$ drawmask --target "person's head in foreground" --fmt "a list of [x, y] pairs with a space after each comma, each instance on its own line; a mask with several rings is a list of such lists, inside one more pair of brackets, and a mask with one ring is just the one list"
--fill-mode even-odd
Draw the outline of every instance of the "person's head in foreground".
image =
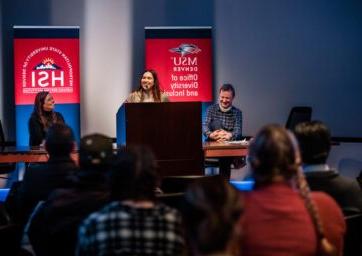
[[309, 122], [304, 122], [297, 125], [294, 132], [299, 143], [301, 151], [302, 158], [303, 164], [325, 164], [329, 154], [331, 147], [331, 135], [329, 130], [327, 126], [323, 123], [319, 121], [313, 121]]
[[133, 146], [123, 149], [119, 152], [112, 168], [110, 181], [112, 200], [123, 200], [130, 199], [136, 201], [155, 201], [155, 190], [159, 183], [159, 177], [157, 171], [157, 165], [154, 154], [152, 152], [148, 147], [142, 146]]
[[113, 151], [112, 140], [110, 137], [100, 134], [93, 134], [87, 135], [81, 138], [79, 149], [79, 162], [81, 169], [86, 170], [96, 170], [107, 171], [110, 166], [111, 162], [113, 158]]
[[248, 159], [252, 169], [256, 187], [270, 184], [275, 181], [281, 181], [279, 180], [289, 181], [297, 175], [300, 162], [300, 156], [298, 146], [292, 134], [282, 127], [278, 125], [270, 125], [263, 127], [252, 141], [249, 150], [249, 155]]
[[51, 126], [48, 131], [46, 136], [45, 143], [45, 148], [51, 157], [52, 156], [69, 156], [72, 151], [75, 147], [75, 140], [73, 132], [71, 128], [65, 124], [57, 123]]
[[235, 246], [240, 240], [240, 232], [238, 222], [243, 211], [243, 207], [237, 190], [221, 177], [214, 177], [210, 179], [203, 179], [190, 185], [185, 194], [186, 205], [183, 209], [183, 217], [185, 225], [187, 239], [191, 250], [194, 255], [207, 255], [217, 253], [231, 253], [236, 248]]

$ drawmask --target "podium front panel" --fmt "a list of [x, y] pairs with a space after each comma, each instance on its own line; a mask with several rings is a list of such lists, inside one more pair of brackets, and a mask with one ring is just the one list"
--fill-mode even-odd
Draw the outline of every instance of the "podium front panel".
[[147, 145], [152, 149], [156, 156], [161, 176], [178, 175], [203, 175], [203, 169], [202, 132], [201, 122], [201, 103], [197, 102], [177, 102], [173, 103], [125, 103], [125, 118], [126, 140], [126, 146], [133, 145]]

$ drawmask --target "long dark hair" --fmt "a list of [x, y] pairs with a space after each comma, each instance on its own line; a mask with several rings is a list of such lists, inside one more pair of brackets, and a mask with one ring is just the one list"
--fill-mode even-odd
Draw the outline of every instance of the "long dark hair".
[[160, 85], [157, 73], [155, 70], [149, 69], [143, 72], [139, 82], [139, 86], [138, 90], [141, 94], [141, 101], [142, 103], [144, 99], [144, 95], [143, 93], [144, 89], [143, 89], [141, 80], [142, 80], [143, 75], [147, 72], [151, 73], [153, 77], [154, 81], [154, 85], [151, 90], [153, 97], [154, 101], [156, 102], [160, 102], [161, 100], [161, 94]]
[[51, 111], [51, 113], [46, 113], [43, 108], [44, 103], [46, 98], [49, 93], [48, 91], [42, 91], [38, 93], [37, 94], [35, 98], [34, 103], [33, 115], [35, 115], [42, 125], [44, 130], [46, 130], [53, 124], [58, 122], [57, 117], [54, 111]]
[[298, 167], [296, 164], [296, 153], [294, 149], [294, 146], [287, 131], [282, 127], [278, 125], [267, 125], [261, 129], [249, 147], [249, 161], [253, 170], [253, 174], [256, 187], [273, 183], [273, 178], [278, 175], [282, 176], [286, 180], [290, 180], [297, 172]]
[[128, 199], [138, 201], [143, 200], [156, 201], [155, 189], [159, 184], [159, 176], [157, 172], [157, 163], [154, 155], [150, 148], [146, 146], [133, 145], [120, 149], [111, 169], [110, 180], [111, 196], [113, 200], [126, 200]]
[[185, 225], [185, 229], [190, 247], [195, 255], [199, 253], [206, 254], [224, 251], [228, 249], [234, 249], [234, 243], [239, 242], [240, 234], [235, 229], [243, 210], [243, 206], [237, 190], [228, 183], [221, 177], [216, 176], [209, 179], [204, 179], [195, 182], [188, 187], [185, 194], [185, 207], [181, 208]]

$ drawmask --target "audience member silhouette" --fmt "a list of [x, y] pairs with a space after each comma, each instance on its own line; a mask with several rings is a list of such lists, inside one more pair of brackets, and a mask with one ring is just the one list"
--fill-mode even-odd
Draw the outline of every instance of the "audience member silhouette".
[[206, 179], [194, 182], [186, 191], [185, 196], [185, 205], [182, 210], [185, 227], [185, 233], [191, 255], [197, 255], [201, 256], [208, 255], [235, 255], [235, 249], [240, 242], [240, 238], [242, 231], [240, 233], [240, 226], [236, 224], [239, 220], [243, 210], [242, 204], [240, 198], [239, 192], [220, 176], [210, 179]]
[[184, 242], [181, 227], [181, 217], [178, 211], [156, 201], [155, 189], [158, 185], [159, 181], [156, 169], [156, 164], [155, 159], [151, 151], [144, 147], [128, 147], [128, 149], [120, 152], [111, 173], [111, 177], [110, 181], [112, 202], [97, 212], [90, 215], [81, 225], [79, 229], [77, 255], [181, 255], [184, 248]]
[[56, 189], [35, 213], [31, 221], [29, 231], [29, 239], [37, 256], [48, 255], [74, 255], [77, 241], [77, 237], [78, 227], [82, 220], [91, 213], [99, 209], [109, 202], [109, 190], [106, 181], [107, 173], [113, 158], [112, 139], [106, 136], [99, 134], [93, 134], [81, 138], [79, 153], [80, 169], [72, 178], [72, 187], [64, 189]]
[[327, 193], [335, 199], [345, 213], [360, 213], [362, 210], [362, 192], [361, 188], [356, 180], [351, 178], [341, 176], [337, 170], [331, 169], [329, 165], [326, 162], [330, 152], [331, 146], [331, 137], [330, 132], [326, 125], [319, 121], [299, 123], [295, 129], [295, 134], [298, 140], [300, 146], [304, 171], [306, 178], [311, 190], [318, 191], [323, 191]]
[[75, 173], [78, 169], [77, 164], [71, 159], [71, 153], [74, 149], [75, 145], [75, 140], [72, 129], [68, 126], [64, 124], [56, 123], [49, 128], [45, 140], [45, 148], [49, 155], [49, 159], [46, 163], [32, 164], [34, 163], [29, 164], [25, 173], [23, 179], [18, 188], [18, 194], [16, 200], [17, 203], [15, 221], [21, 224], [25, 224], [34, 208], [39, 201], [43, 201], [47, 199], [50, 192], [57, 188], [63, 188], [70, 185], [69, 176]]
[[330, 196], [322, 192], [310, 192], [300, 167], [300, 155], [295, 138], [283, 127], [276, 125], [268, 125], [261, 129], [249, 147], [249, 159], [255, 183], [254, 191], [244, 193], [245, 207], [242, 224], [243, 237], [242, 244], [242, 255], [340, 255], [343, 250], [343, 238], [345, 231], [345, 223], [341, 209]]

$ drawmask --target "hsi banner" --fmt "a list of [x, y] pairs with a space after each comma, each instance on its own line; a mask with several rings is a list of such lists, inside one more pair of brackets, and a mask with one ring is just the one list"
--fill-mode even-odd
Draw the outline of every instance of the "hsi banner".
[[78, 61], [79, 50], [78, 46], [79, 44], [78, 39], [45, 39], [41, 40], [27, 39], [18, 39], [14, 41], [15, 57], [15, 62], [17, 63], [15, 71], [15, 93], [16, 91], [15, 100], [16, 104], [32, 104], [34, 100], [34, 95], [40, 91], [46, 90], [53, 94], [54, 98], [61, 103], [79, 103], [79, 80], [78, 76], [79, 72], [79, 65]]
[[16, 140], [18, 146], [28, 145], [28, 121], [32, 111], [35, 97], [38, 92], [43, 91], [49, 91], [53, 96], [56, 102], [56, 111], [60, 112], [64, 117], [66, 122], [74, 131], [76, 138], [79, 139], [80, 133], [80, 114], [79, 109], [80, 97], [79, 64], [79, 27], [42, 27], [14, 26], [14, 69], [16, 116]]
[[169, 97], [171, 101], [196, 101], [207, 102], [212, 101], [212, 58], [211, 27], [146, 27], [145, 30], [146, 41], [145, 46], [146, 58], [145, 63], [146, 69], [154, 69], [158, 74], [161, 88]]

